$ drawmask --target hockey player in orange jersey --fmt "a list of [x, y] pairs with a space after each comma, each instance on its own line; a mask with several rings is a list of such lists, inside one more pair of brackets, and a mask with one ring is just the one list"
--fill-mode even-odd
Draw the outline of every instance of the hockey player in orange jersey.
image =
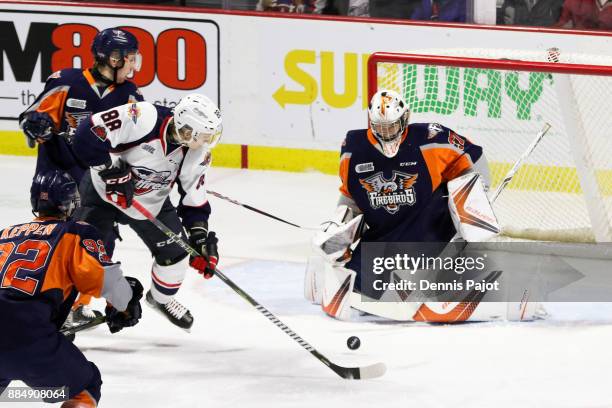
[[[442, 321], [487, 320], [506, 314], [506, 305], [498, 301], [493, 309], [479, 306], [474, 302], [442, 302], [406, 301], [393, 290], [386, 291], [383, 295], [397, 295], [398, 299], [382, 302], [383, 291], [374, 290], [364, 282], [372, 282], [372, 270], [361, 267], [364, 244], [381, 243], [393, 248], [398, 243], [433, 243], [419, 246], [430, 248], [433, 256], [438, 256], [451, 240], [461, 238], [469, 242], [489, 239], [499, 233], [499, 226], [486, 192], [489, 184], [488, 166], [481, 147], [449, 128], [437, 123], [409, 123], [410, 108], [397, 92], [383, 89], [374, 94], [369, 105], [369, 128], [348, 131], [342, 146], [340, 161], [340, 196], [335, 218], [326, 224], [313, 240], [314, 248], [320, 256], [311, 258], [305, 280], [305, 297], [314, 303], [320, 303], [327, 314], [340, 319], [351, 319], [351, 308], [396, 320]], [[470, 222], [479, 226], [474, 231], [465, 226], [465, 199], [477, 204], [478, 219]], [[399, 267], [390, 269], [384, 279], [396, 279], [396, 273], [406, 272]], [[520, 314], [521, 319], [531, 317], [530, 311]], [[508, 320], [514, 318], [508, 309]], [[369, 299], [361, 301], [367, 292]]]
[[[79, 202], [77, 185], [69, 175], [55, 169], [36, 175], [31, 190], [32, 209], [37, 216], [33, 221], [4, 228], [0, 233], [0, 323], [3, 333], [0, 337], [0, 395], [12, 380], [20, 380], [31, 387], [64, 389], [64, 393], [58, 392], [57, 398], [65, 401], [62, 407], [92, 408], [97, 406], [102, 382], [100, 372], [94, 363], [88, 361], [78, 348], [59, 331], [78, 292], [107, 299], [106, 320], [112, 333], [137, 323], [141, 315], [140, 299], [144, 288], [137, 279], [123, 276], [118, 263], [113, 263], [107, 255], [98, 231], [87, 223], [71, 220], [70, 216]], [[45, 402], [57, 402], [51, 398]]]
[[[57, 169], [69, 173], [79, 183], [87, 167], [78, 161], [72, 150], [72, 139], [79, 123], [89, 118], [91, 114], [130, 102], [143, 101], [139, 88], [127, 78], [140, 68], [139, 44], [135, 36], [128, 31], [117, 28], [109, 28], [99, 32], [94, 38], [91, 49], [95, 61], [94, 66], [88, 69], [67, 68], [53, 73], [47, 80], [45, 88], [33, 104], [20, 115], [19, 121], [30, 147], [38, 145], [36, 173]], [[74, 306], [66, 325], [81, 324], [95, 318], [94, 311], [88, 307], [91, 297], [87, 295], [80, 295]]]

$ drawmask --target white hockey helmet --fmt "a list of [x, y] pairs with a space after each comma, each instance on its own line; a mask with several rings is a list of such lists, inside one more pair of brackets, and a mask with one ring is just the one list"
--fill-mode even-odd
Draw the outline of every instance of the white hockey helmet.
[[182, 98], [174, 109], [174, 124], [176, 132], [176, 138], [177, 142], [190, 148], [198, 148], [205, 145], [208, 149], [212, 149], [218, 142], [222, 133], [222, 121], [220, 112], [216, 104], [207, 97], [201, 94], [193, 93]]
[[375, 93], [371, 99], [368, 110], [370, 126], [373, 134], [380, 143], [382, 148], [383, 154], [388, 157], [393, 157], [398, 153], [401, 137], [407, 125], [410, 112], [404, 100], [397, 92], [390, 90], [382, 89]]

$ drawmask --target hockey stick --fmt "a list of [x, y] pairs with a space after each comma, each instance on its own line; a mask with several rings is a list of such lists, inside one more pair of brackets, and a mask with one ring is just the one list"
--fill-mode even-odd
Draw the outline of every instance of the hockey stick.
[[[369, 379], [382, 376], [386, 372], [386, 367], [384, 363], [378, 363], [363, 367], [343, 367], [335, 364], [317, 350], [281, 321], [265, 307], [260, 304], [221, 272], [218, 268], [214, 274], [231, 288], [235, 292], [253, 306], [261, 313], [285, 333], [324, 364], [341, 377], [345, 379]], [[201, 256], [198, 252], [182, 239], [180, 235], [176, 234], [154, 216], [136, 200], [133, 200], [132, 207], [143, 215], [167, 236], [175, 242], [191, 256]]]
[[490, 201], [492, 204], [496, 200], [499, 195], [510, 182], [519, 169], [522, 165], [523, 161], [530, 155], [546, 134], [550, 129], [551, 125], [546, 122], [544, 126], [541, 130], [536, 136], [536, 137], [528, 147], [526, 150], [514, 164], [510, 171], [506, 175], [494, 193]]
[[59, 331], [65, 336], [70, 336], [80, 331], [95, 327], [106, 322], [106, 315], [102, 315], [96, 317], [88, 322], [76, 326], [65, 328], [63, 328]]
[[207, 193], [212, 195], [218, 198], [229, 202], [236, 205], [240, 206], [249, 210], [284, 223], [300, 229], [311, 230], [319, 230], [319, 227], [315, 227], [301, 226], [273, 215], [262, 210], [260, 210], [247, 204], [242, 203], [214, 191], [210, 190], [206, 190]]

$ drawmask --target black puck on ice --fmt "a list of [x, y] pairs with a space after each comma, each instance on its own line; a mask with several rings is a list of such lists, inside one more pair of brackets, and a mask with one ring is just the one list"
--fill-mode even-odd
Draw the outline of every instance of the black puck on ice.
[[352, 336], [347, 339], [347, 347], [352, 350], [355, 350], [359, 348], [361, 343], [360, 339], [359, 338], [355, 336]]

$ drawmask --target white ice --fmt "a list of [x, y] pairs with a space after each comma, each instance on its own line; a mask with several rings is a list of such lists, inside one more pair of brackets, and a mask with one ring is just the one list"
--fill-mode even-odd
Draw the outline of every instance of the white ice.
[[[332, 361], [351, 366], [383, 361], [389, 369], [384, 377], [368, 381], [344, 381], [310, 355], [219, 280], [204, 280], [190, 270], [177, 298], [191, 309], [196, 321], [190, 334], [176, 328], [146, 306], [141, 324], [111, 336], [104, 326], [77, 335], [76, 343], [101, 370], [104, 383], [100, 407], [208, 407], [351, 407], [555, 407], [612, 407], [609, 374], [612, 363], [612, 310], [593, 304], [550, 305], [550, 320], [530, 323], [478, 323], [458, 325], [435, 325], [370, 322], [352, 323], [333, 321], [302, 298], [302, 281], [311, 233], [284, 225], [211, 196], [213, 211], [211, 225], [220, 237], [221, 269], [232, 279]], [[208, 178], [208, 188], [302, 225], [316, 225], [333, 211], [337, 195], [337, 177], [319, 175], [213, 168]], [[2, 227], [29, 220], [29, 187], [35, 161], [31, 158], [0, 156], [5, 176], [0, 202]], [[125, 226], [114, 258], [121, 261], [126, 275], [136, 276], [149, 286], [150, 257], [143, 243]], [[350, 351], [345, 342], [353, 334], [361, 338], [361, 349]], [[23, 408], [42, 405], [22, 403]]]

